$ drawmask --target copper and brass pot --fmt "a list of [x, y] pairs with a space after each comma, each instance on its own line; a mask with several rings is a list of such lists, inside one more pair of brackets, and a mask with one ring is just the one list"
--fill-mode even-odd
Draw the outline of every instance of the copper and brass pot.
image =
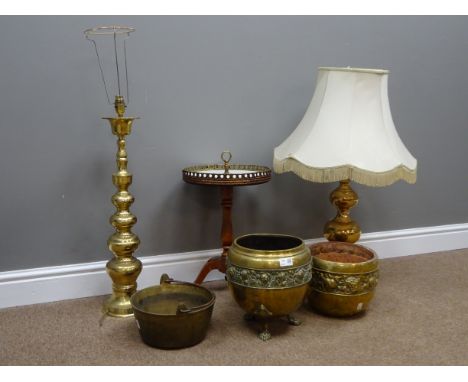
[[190, 283], [172, 280], [167, 274], [163, 274], [159, 285], [143, 289], [132, 295], [131, 300], [135, 318], [143, 341], [150, 346], [166, 349], [172, 349], [192, 346], [200, 342], [205, 338], [211, 317], [216, 296], [209, 289]]
[[326, 242], [315, 244], [310, 247], [312, 258], [312, 277], [308, 299], [309, 306], [313, 309], [326, 315], [338, 317], [352, 316], [366, 310], [374, 295], [374, 291], [378, 281], [378, 260], [375, 252], [361, 245], [339, 242]]
[[265, 341], [271, 337], [268, 327], [268, 319], [277, 317], [286, 316], [290, 324], [297, 325], [301, 323], [290, 315], [299, 308], [306, 294], [311, 277], [311, 259], [309, 250], [301, 239], [293, 236], [273, 234], [251, 234], [237, 238], [229, 249], [226, 276], [230, 290], [235, 300], [247, 312], [246, 319], [260, 319], [263, 323], [263, 330], [258, 336]]

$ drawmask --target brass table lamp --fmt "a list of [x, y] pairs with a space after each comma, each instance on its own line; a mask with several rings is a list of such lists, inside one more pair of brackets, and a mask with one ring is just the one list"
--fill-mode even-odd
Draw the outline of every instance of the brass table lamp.
[[112, 60], [115, 65], [115, 80], [111, 84], [116, 85], [114, 106], [117, 116], [105, 118], [109, 121], [113, 133], [117, 138], [117, 152], [116, 156], [117, 170], [112, 176], [113, 183], [118, 190], [112, 197], [112, 202], [117, 211], [110, 217], [110, 222], [115, 229], [115, 233], [108, 238], [108, 247], [115, 257], [106, 264], [107, 272], [112, 280], [112, 296], [104, 303], [103, 310], [107, 315], [117, 317], [125, 317], [133, 315], [133, 311], [130, 298], [137, 288], [136, 280], [142, 269], [142, 263], [132, 255], [140, 243], [138, 236], [131, 231], [132, 226], [136, 223], [137, 219], [129, 210], [130, 205], [134, 202], [134, 198], [127, 189], [132, 184], [132, 175], [127, 169], [127, 157], [125, 137], [130, 134], [133, 122], [136, 118], [124, 117], [126, 106], [122, 90], [125, 84], [127, 103], [129, 98], [126, 51], [126, 40], [134, 29], [126, 27], [112, 26], [108, 27], [98, 27], [86, 30], [84, 36], [93, 43], [97, 55], [100, 72], [109, 104], [111, 104], [108, 87], [109, 83], [105, 78], [99, 48], [104, 48], [106, 43], [113, 52]]
[[350, 185], [351, 180], [361, 184], [377, 187], [390, 185], [401, 178], [411, 184], [416, 182], [417, 161], [406, 148], [399, 137], [392, 119], [387, 91], [388, 71], [379, 69], [341, 68], [320, 67], [318, 73], [317, 83], [313, 98], [301, 122], [286, 140], [274, 150], [274, 171], [280, 173], [291, 171], [305, 180], [322, 183], [340, 181], [339, 186], [330, 194], [330, 201], [338, 210], [336, 217], [325, 225], [324, 236], [331, 241], [355, 242], [359, 239], [361, 231], [357, 223], [350, 218], [349, 211], [358, 201], [358, 197]]

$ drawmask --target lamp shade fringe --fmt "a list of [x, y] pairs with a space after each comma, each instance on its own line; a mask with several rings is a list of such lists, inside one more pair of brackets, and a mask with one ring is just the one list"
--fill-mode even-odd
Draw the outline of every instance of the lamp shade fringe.
[[382, 187], [390, 185], [401, 179], [412, 184], [416, 183], [417, 173], [417, 168], [411, 170], [403, 165], [398, 166], [391, 170], [379, 173], [363, 170], [353, 166], [349, 165], [327, 168], [319, 168], [309, 167], [292, 158], [288, 158], [281, 160], [274, 158], [273, 166], [275, 173], [282, 173], [291, 171], [303, 179], [311, 182], [324, 183], [334, 182], [348, 179], [357, 183], [375, 187]]

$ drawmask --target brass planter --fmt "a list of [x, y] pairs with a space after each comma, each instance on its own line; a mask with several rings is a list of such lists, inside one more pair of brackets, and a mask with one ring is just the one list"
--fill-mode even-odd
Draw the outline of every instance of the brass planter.
[[209, 289], [190, 283], [175, 281], [167, 275], [162, 274], [160, 285], [149, 287], [137, 292], [130, 298], [139, 331], [142, 339], [147, 345], [159, 348], [168, 349], [182, 348], [192, 346], [200, 342], [205, 338], [211, 317], [215, 300], [215, 296]]
[[227, 262], [226, 278], [233, 297], [246, 313], [246, 319], [260, 319], [263, 323], [263, 330], [258, 336], [264, 341], [271, 337], [268, 327], [268, 319], [277, 317], [286, 316], [290, 324], [299, 325], [299, 321], [289, 315], [299, 308], [306, 294], [311, 277], [311, 260], [309, 250], [301, 239], [293, 236], [272, 234], [251, 234], [237, 238], [229, 250]]
[[375, 252], [361, 245], [339, 242], [326, 242], [315, 244], [310, 247], [312, 258], [313, 273], [308, 296], [308, 303], [311, 308], [323, 314], [338, 317], [352, 316], [365, 311], [374, 295], [374, 291], [378, 281], [378, 260]]

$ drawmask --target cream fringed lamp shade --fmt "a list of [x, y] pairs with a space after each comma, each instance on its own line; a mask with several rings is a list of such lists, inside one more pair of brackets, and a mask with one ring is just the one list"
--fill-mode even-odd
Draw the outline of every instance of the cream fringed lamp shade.
[[416, 182], [417, 161], [410, 153], [400, 139], [392, 119], [387, 91], [388, 71], [376, 69], [336, 68], [319, 68], [315, 92], [311, 102], [301, 122], [286, 140], [274, 150], [274, 170], [278, 173], [292, 171], [305, 180], [323, 183], [349, 179], [370, 186], [388, 186], [401, 178], [411, 184]]

